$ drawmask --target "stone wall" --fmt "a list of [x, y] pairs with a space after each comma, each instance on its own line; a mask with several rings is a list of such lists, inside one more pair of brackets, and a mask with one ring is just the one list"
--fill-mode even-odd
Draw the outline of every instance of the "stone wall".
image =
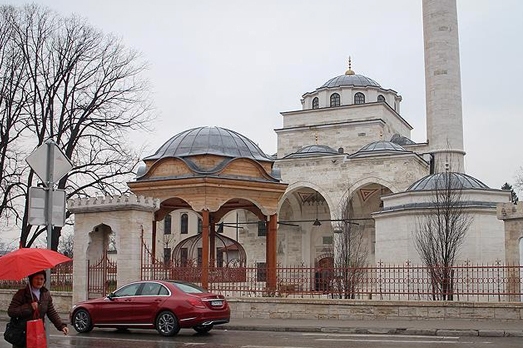
[[395, 320], [412, 320], [435, 319], [448, 320], [453, 319], [476, 320], [523, 320], [523, 303], [483, 303], [461, 302], [430, 302], [408, 301], [374, 301], [319, 299], [243, 298], [238, 299], [229, 299], [232, 318], [293, 319], [307, 319], [356, 320], [374, 320], [378, 319]]
[[[60, 314], [67, 313], [71, 310], [72, 304], [72, 292], [58, 292], [52, 291], [52, 297], [55, 308]], [[12, 290], [6, 289], [0, 289], [0, 311], [7, 311], [12, 298], [15, 293], [16, 293], [17, 289]], [[64, 318], [62, 314], [62, 320], [66, 320], [68, 318]]]
[[[231, 309], [231, 318], [236, 319], [247, 318], [278, 319], [304, 319], [359, 320], [373, 320], [377, 319], [396, 320], [412, 320], [435, 319], [448, 320], [453, 319], [476, 320], [523, 320], [523, 303], [432, 302], [406, 301], [372, 301], [320, 299], [270, 298], [230, 298], [229, 301]], [[58, 312], [62, 314], [62, 319], [66, 320], [64, 314], [70, 312], [72, 305], [72, 294], [67, 292], [53, 292], [53, 301]], [[16, 290], [0, 290], [0, 311], [6, 311]]]

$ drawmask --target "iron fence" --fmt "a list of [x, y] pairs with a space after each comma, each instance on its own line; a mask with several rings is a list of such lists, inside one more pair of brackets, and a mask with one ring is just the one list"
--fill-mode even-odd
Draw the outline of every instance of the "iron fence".
[[[209, 290], [231, 297], [260, 296], [300, 297], [389, 300], [446, 300], [480, 302], [497, 302], [520, 301], [523, 296], [521, 282], [522, 266], [503, 265], [499, 262], [492, 265], [485, 265], [466, 263], [448, 268], [414, 265], [408, 262], [402, 265], [390, 265], [379, 262], [376, 266], [356, 268], [325, 268], [301, 266], [277, 266], [277, 285], [274, 290], [266, 287], [266, 270], [258, 266], [250, 267], [209, 267]], [[201, 268], [196, 266], [186, 267], [177, 267], [159, 262], [142, 267], [142, 279], [176, 279], [199, 283]]]
[[[266, 269], [258, 265], [250, 267], [209, 267], [209, 290], [231, 297], [259, 297], [264, 296], [362, 299], [387, 300], [445, 300], [485, 302], [497, 302], [520, 301], [523, 297], [521, 281], [523, 273], [523, 267], [518, 265], [505, 265], [500, 262], [491, 265], [473, 264], [469, 262], [446, 269], [436, 274], [449, 274], [449, 279], [436, 278], [434, 267], [415, 265], [408, 262], [402, 265], [391, 265], [378, 262], [377, 266], [358, 268], [328, 268], [308, 267], [304, 265], [277, 267], [277, 285], [275, 289], [268, 289], [266, 285]], [[201, 275], [201, 268], [197, 266], [177, 267], [169, 263], [156, 261], [142, 265], [142, 279], [176, 279], [199, 283]], [[53, 291], [72, 291], [73, 275], [71, 262], [59, 265], [51, 270], [51, 287]], [[26, 280], [19, 281], [0, 281], [0, 288], [9, 289], [23, 288], [26, 284]], [[115, 265], [108, 262], [104, 264], [95, 263], [100, 273], [115, 275]], [[99, 292], [107, 292], [115, 284], [107, 284], [107, 280], [114, 278], [105, 276], [99, 285], [105, 288]], [[440, 285], [447, 281], [446, 292]], [[90, 284], [91, 288], [96, 282], [91, 279]]]

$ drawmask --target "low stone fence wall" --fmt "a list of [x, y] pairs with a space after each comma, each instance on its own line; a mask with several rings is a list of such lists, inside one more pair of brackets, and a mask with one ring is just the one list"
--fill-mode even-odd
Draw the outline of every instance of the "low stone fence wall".
[[[67, 313], [71, 310], [72, 304], [72, 292], [64, 292], [52, 291], [52, 297], [55, 308], [59, 313]], [[13, 296], [17, 290], [0, 289], [0, 311], [7, 311], [8, 308]]]
[[[519, 302], [491, 303], [465, 302], [399, 301], [357, 300], [314, 299], [280, 298], [265, 298], [228, 298], [231, 309], [231, 315], [233, 319], [249, 318], [276, 319], [295, 319], [368, 320], [382, 319], [393, 320], [453, 319], [476, 320], [523, 320], [523, 303]], [[68, 313], [72, 305], [72, 292], [56, 292], [52, 291], [53, 301], [58, 312], [63, 313]], [[0, 311], [6, 311], [16, 290], [0, 290]]]
[[305, 319], [358, 320], [374, 320], [378, 319], [397, 320], [449, 319], [484, 320], [523, 320], [523, 303], [493, 303], [459, 302], [450, 301], [446, 302], [418, 301], [386, 301], [372, 300], [366, 301], [354, 300], [316, 299], [248, 298], [239, 298], [235, 299], [228, 299], [231, 307], [231, 314], [232, 318], [295, 319]]

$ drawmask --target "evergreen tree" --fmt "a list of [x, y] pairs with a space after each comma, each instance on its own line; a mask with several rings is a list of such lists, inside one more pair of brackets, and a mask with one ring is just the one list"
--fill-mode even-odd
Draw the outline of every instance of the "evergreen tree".
[[502, 190], [506, 190], [511, 192], [511, 199], [512, 203], [516, 204], [518, 201], [519, 200], [517, 195], [512, 186], [511, 184], [505, 183], [501, 188]]

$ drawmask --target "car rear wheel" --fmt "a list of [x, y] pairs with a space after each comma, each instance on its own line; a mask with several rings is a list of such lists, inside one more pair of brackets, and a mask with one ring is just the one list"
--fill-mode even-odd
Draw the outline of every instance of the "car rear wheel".
[[90, 315], [88, 311], [84, 309], [80, 309], [75, 312], [74, 313], [72, 317], [72, 324], [76, 331], [80, 333], [84, 333], [89, 332], [93, 329], [92, 321]]
[[176, 317], [172, 312], [168, 311], [163, 311], [157, 316], [156, 323], [156, 328], [160, 335], [165, 336], [173, 336], [177, 334], [180, 330], [180, 325], [179, 327], [178, 321]]
[[204, 326], [200, 325], [198, 326], [194, 326], [193, 329], [198, 333], [206, 333], [210, 331], [213, 327], [213, 325], [208, 325]]

